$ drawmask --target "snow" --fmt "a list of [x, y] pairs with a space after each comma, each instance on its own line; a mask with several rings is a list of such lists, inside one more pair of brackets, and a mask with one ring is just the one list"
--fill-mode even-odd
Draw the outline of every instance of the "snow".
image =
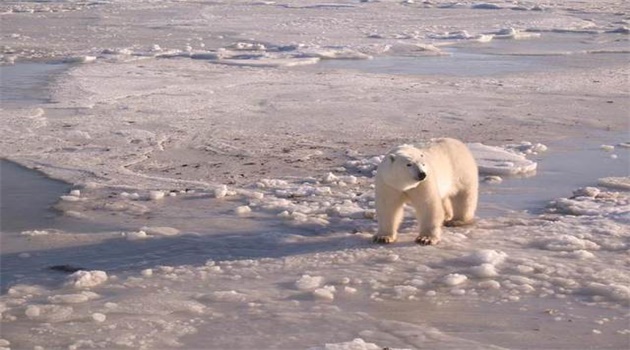
[[[628, 263], [630, 206], [626, 109], [627, 67], [624, 57], [627, 29], [618, 17], [622, 1], [525, 3], [462, 1], [305, 1], [289, 5], [271, 1], [126, 1], [27, 1], [0, 3], [4, 35], [0, 61], [20, 71], [22, 61], [64, 63], [62, 72], [24, 88], [41, 96], [34, 100], [3, 100], [0, 156], [69, 183], [62, 192], [54, 193], [54, 220], [11, 232], [2, 227], [1, 348], [120, 348], [401, 349], [434, 348], [480, 349], [559, 348], [621, 348], [627, 345], [627, 309], [630, 298]], [[468, 143], [482, 171], [481, 200], [476, 222], [468, 227], [447, 227], [440, 245], [422, 248], [414, 243], [417, 226], [411, 210], [406, 210], [398, 242], [383, 247], [370, 241], [377, 228], [372, 177], [385, 152], [393, 146], [443, 136], [457, 137]], [[397, 56], [410, 65], [429, 64], [429, 73], [362, 71], [361, 64], [379, 64]], [[454, 74], [442, 74], [431, 66], [445, 63]], [[520, 203], [515, 211], [507, 208], [501, 198]], [[61, 273], [58, 266], [72, 266], [74, 274]], [[545, 180], [557, 174], [563, 186]], [[18, 92], [18, 85], [22, 78], [6, 86]], [[500, 71], [499, 64], [508, 64], [512, 70]], [[327, 66], [332, 60], [349, 66]]]

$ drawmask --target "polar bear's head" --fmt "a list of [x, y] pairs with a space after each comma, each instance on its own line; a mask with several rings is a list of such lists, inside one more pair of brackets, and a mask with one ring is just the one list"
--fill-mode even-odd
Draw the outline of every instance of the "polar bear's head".
[[424, 154], [416, 147], [409, 145], [403, 145], [395, 148], [387, 154], [378, 168], [378, 172], [387, 185], [402, 191], [405, 191], [417, 186], [418, 184], [426, 179], [428, 174], [428, 168], [424, 159]]

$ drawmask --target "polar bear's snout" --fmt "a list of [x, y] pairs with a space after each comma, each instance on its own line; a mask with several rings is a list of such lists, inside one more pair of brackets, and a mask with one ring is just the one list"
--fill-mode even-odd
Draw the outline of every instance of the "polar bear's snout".
[[406, 164], [411, 173], [413, 179], [419, 182], [423, 181], [427, 176], [426, 172], [423, 169], [419, 164], [410, 162], [410, 163]]

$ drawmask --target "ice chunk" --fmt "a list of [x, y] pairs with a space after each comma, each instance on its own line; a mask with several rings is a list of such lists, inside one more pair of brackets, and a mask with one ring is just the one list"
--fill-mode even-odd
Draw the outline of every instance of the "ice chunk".
[[491, 175], [512, 175], [527, 174], [535, 172], [537, 168], [537, 163], [527, 159], [524, 155], [514, 153], [500, 147], [490, 146], [479, 143], [467, 144], [476, 159], [478, 165], [480, 174]]
[[496, 10], [504, 8], [500, 5], [492, 3], [477, 3], [472, 5], [471, 4], [471, 9], [477, 9]]
[[25, 311], [25, 316], [30, 319], [39, 321], [44, 322], [62, 322], [67, 320], [71, 318], [73, 314], [74, 310], [71, 306], [48, 305], [28, 305]]
[[381, 350], [385, 349], [385, 348], [372, 343], [366, 343], [362, 338], [357, 338], [349, 342], [337, 343], [328, 343], [321, 347], [313, 347], [307, 350]]
[[581, 290], [582, 294], [602, 296], [610, 300], [617, 301], [626, 301], [630, 300], [630, 287], [624, 285], [614, 284], [606, 284], [591, 282], [585, 287]]
[[238, 215], [244, 215], [252, 212], [251, 208], [249, 206], [245, 205], [246, 206], [239, 206], [233, 210]]
[[140, 232], [144, 231], [147, 235], [160, 236], [174, 236], [179, 234], [180, 230], [170, 227], [165, 227], [155, 226], [151, 227], [149, 226], [145, 226], [141, 228], [140, 227]]
[[502, 183], [503, 179], [499, 176], [493, 175], [491, 176], [485, 176], [482, 181], [485, 183], [494, 184], [498, 184]]
[[630, 176], [625, 176], [627, 177], [610, 177], [602, 178], [598, 180], [598, 185], [601, 186], [615, 189], [628, 190], [630, 191]]
[[226, 185], [220, 185], [213, 190], [213, 194], [215, 198], [223, 198], [227, 195], [228, 191], [228, 189]]
[[334, 294], [336, 290], [337, 289], [333, 286], [323, 286], [325, 287], [315, 289], [312, 293], [315, 298], [321, 300], [326, 300], [330, 301], [334, 300]]
[[594, 198], [601, 192], [598, 188], [592, 187], [585, 187], [577, 189], [572, 193], [576, 197], [589, 197]]
[[162, 191], [155, 190], [149, 192], [149, 196], [150, 200], [159, 200], [164, 198], [165, 197], [165, 193]]
[[28, 231], [23, 231], [19, 234], [26, 236], [40, 236], [47, 235], [51, 233], [51, 231], [47, 230], [30, 230]]
[[514, 28], [506, 28], [500, 30], [494, 34], [494, 38], [501, 39], [513, 39], [517, 40], [526, 39], [537, 38], [541, 36], [541, 33], [536, 33], [522, 32]]
[[106, 315], [101, 313], [93, 313], [92, 315], [92, 319], [96, 322], [101, 323], [105, 321], [106, 321]]
[[494, 277], [498, 275], [495, 265], [489, 263], [485, 263], [478, 266], [471, 267], [469, 270], [470, 274], [474, 275], [475, 277], [484, 278]]
[[486, 264], [497, 265], [503, 262], [507, 258], [507, 254], [501, 251], [488, 249], [484, 249], [475, 251], [469, 255], [461, 259], [464, 262], [473, 265], [478, 265], [488, 263]]
[[83, 201], [84, 199], [77, 196], [71, 195], [64, 195], [60, 196], [60, 199], [64, 201], [71, 202], [76, 202]]
[[556, 237], [547, 240], [542, 242], [541, 248], [546, 250], [555, 251], [565, 251], [588, 250], [597, 250], [601, 247], [599, 245], [591, 241], [566, 234], [563, 234]]
[[123, 233], [124, 237], [128, 240], [132, 241], [134, 240], [138, 240], [145, 239], [149, 237], [146, 233], [145, 231], [136, 231], [132, 232], [127, 232]]
[[224, 302], [230, 302], [241, 303], [249, 301], [250, 297], [246, 294], [232, 290], [227, 291], [216, 291], [211, 293], [198, 296], [197, 299], [201, 301]]
[[394, 291], [396, 300], [397, 299], [409, 299], [416, 295], [418, 292], [418, 288], [410, 285], [397, 285], [399, 286], [394, 286]]
[[78, 294], [71, 294], [55, 295], [48, 298], [51, 303], [60, 304], [74, 304], [83, 303], [96, 298], [100, 297], [98, 294], [86, 291]]
[[312, 276], [305, 274], [300, 277], [295, 283], [295, 287], [299, 290], [311, 290], [315, 289], [320, 286], [323, 281], [323, 277], [321, 276]]
[[108, 276], [105, 271], [95, 270], [90, 271], [80, 270], [68, 276], [68, 280], [65, 284], [77, 288], [89, 288], [97, 286], [104, 283], [108, 280]]
[[86, 63], [90, 63], [96, 61], [97, 57], [93, 56], [69, 56], [71, 57], [67, 57], [62, 60], [63, 63], [72, 64]]
[[483, 281], [479, 283], [478, 282], [478, 287], [484, 289], [499, 289], [501, 288], [501, 284], [498, 282], [494, 280], [486, 280], [488, 281]]
[[449, 274], [440, 279], [440, 283], [441, 283], [448, 286], [455, 286], [464, 283], [468, 279], [466, 275], [454, 273], [453, 274]]

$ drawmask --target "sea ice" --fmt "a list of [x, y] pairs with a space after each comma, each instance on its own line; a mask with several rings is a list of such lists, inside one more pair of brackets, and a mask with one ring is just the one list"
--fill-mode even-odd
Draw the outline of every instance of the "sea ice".
[[489, 264], [495, 266], [504, 262], [507, 257], [506, 253], [502, 251], [486, 249], [475, 251], [469, 255], [462, 258], [461, 261], [473, 265]]
[[140, 232], [144, 232], [148, 235], [155, 236], [174, 236], [179, 234], [180, 232], [181, 231], [177, 229], [172, 227], [156, 226], [144, 226], [140, 228]]
[[299, 290], [306, 291], [315, 289], [319, 287], [323, 281], [323, 277], [322, 276], [318, 276], [302, 275], [295, 283], [295, 287]]
[[447, 286], [455, 286], [463, 283], [467, 281], [468, 277], [466, 275], [454, 273], [453, 274], [449, 274], [443, 277], [440, 281], [443, 284]]
[[108, 280], [108, 276], [106, 272], [97, 270], [89, 271], [80, 270], [68, 276], [67, 280], [66, 285], [71, 286], [75, 288], [89, 288], [94, 287], [100, 285], [104, 283]]
[[500, 147], [490, 146], [479, 143], [467, 144], [476, 160], [478, 165], [480, 174], [489, 175], [521, 175], [530, 174], [536, 171], [537, 163], [528, 159], [522, 154], [517, 154], [506, 150]]
[[336, 288], [333, 286], [328, 286], [328, 285], [321, 288], [314, 289], [312, 293], [315, 299], [331, 301], [333, 301], [335, 297]]
[[[323, 346], [319, 347], [312, 347], [307, 350], [381, 350], [386, 349], [373, 343], [366, 343], [362, 338], [357, 338], [351, 341], [340, 343], [328, 343]], [[397, 349], [387, 348], [393, 350]]]
[[165, 197], [165, 193], [162, 191], [154, 190], [149, 192], [149, 199], [152, 200], [159, 200], [164, 198]]
[[598, 185], [609, 188], [630, 191], [630, 176], [625, 177], [608, 177], [602, 178], [598, 180]]

